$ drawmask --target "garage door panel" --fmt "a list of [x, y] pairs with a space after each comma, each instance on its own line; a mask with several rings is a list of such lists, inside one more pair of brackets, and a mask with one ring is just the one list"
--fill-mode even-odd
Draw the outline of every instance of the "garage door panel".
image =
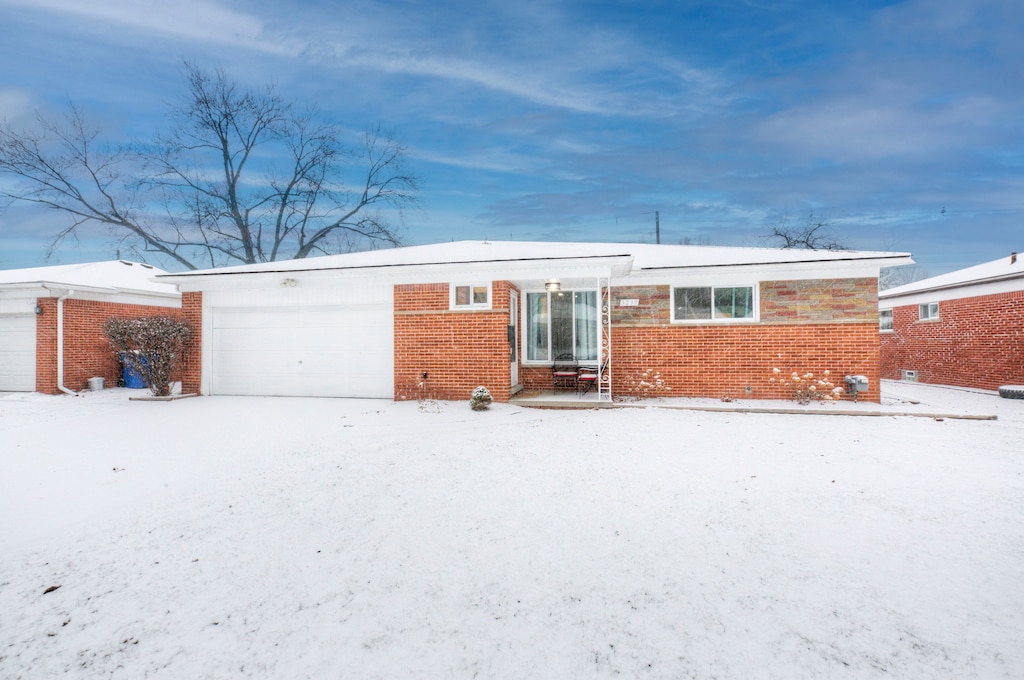
[[35, 391], [36, 355], [36, 319], [34, 314], [2, 314], [0, 318], [0, 391]]
[[393, 355], [392, 312], [390, 305], [351, 305], [292, 309], [268, 308], [213, 308], [212, 313], [212, 368], [211, 391], [215, 394], [363, 397], [391, 398], [392, 394]]

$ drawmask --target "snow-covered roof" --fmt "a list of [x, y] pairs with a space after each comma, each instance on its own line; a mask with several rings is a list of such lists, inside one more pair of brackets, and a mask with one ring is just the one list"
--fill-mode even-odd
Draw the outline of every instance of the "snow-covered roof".
[[172, 297], [179, 296], [176, 286], [170, 283], [154, 281], [154, 277], [167, 273], [162, 270], [146, 264], [117, 260], [112, 261], [5, 270], [0, 270], [0, 288], [39, 286], [72, 289], [85, 289], [96, 292], [111, 293], [120, 292]]
[[160, 275], [165, 278], [268, 272], [286, 272], [426, 265], [596, 259], [603, 258], [632, 258], [632, 270], [649, 270], [769, 264], [885, 260], [884, 267], [912, 263], [908, 253], [857, 251], [835, 251], [765, 248], [614, 243], [484, 241], [460, 241], [256, 264]]
[[1021, 279], [1021, 285], [1024, 286], [1024, 260], [1015, 253], [992, 261], [892, 288], [879, 292], [879, 299], [892, 298], [916, 293], [968, 287], [1017, 279]]

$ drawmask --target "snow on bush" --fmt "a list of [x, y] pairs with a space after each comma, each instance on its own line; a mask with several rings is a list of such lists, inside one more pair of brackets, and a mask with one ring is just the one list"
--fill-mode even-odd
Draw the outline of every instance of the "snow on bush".
[[823, 371], [823, 377], [816, 379], [813, 372], [800, 373], [793, 371], [788, 378], [782, 377], [782, 370], [773, 367], [773, 375], [768, 382], [775, 383], [781, 383], [783, 387], [791, 391], [793, 400], [806, 406], [813, 400], [820, 403], [833, 401], [840, 398], [844, 392], [843, 388], [834, 385], [829, 378], [830, 370]]
[[140, 375], [155, 396], [169, 396], [171, 391], [171, 379], [187, 349], [192, 337], [190, 326], [184, 321], [169, 317], [156, 316], [129, 319], [119, 318], [110, 318], [104, 324], [103, 330], [115, 352], [129, 369]]
[[635, 376], [627, 382], [627, 389], [632, 399], [645, 399], [664, 395], [672, 390], [662, 377], [660, 371], [653, 369], [647, 369]]
[[470, 406], [472, 410], [477, 411], [487, 409], [490, 404], [493, 400], [489, 391], [485, 386], [480, 386], [473, 390], [470, 400]]

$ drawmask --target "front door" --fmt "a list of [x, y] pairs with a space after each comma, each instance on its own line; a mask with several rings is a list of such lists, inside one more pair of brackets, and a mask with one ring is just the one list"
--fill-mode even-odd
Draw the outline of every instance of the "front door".
[[518, 291], [510, 291], [509, 310], [508, 338], [510, 351], [509, 353], [510, 361], [510, 384], [513, 389], [519, 385], [517, 352], [518, 344]]

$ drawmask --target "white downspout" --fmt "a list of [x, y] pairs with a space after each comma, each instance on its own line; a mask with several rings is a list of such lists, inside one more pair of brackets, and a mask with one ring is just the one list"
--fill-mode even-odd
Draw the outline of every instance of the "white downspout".
[[64, 344], [63, 321], [63, 301], [74, 295], [74, 290], [69, 289], [66, 293], [57, 299], [57, 385], [59, 390], [64, 393], [77, 396], [77, 392], [73, 391], [64, 385]]

